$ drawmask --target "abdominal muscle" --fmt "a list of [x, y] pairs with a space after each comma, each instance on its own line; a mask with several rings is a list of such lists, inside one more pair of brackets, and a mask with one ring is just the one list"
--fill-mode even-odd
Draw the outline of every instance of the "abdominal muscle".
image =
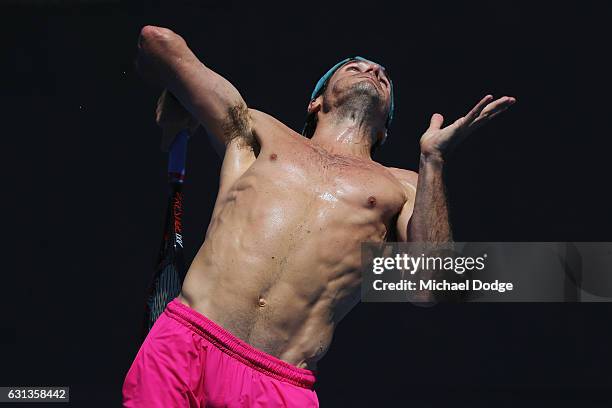
[[358, 302], [360, 278], [360, 244], [364, 241], [379, 241], [384, 239], [387, 230], [380, 211], [327, 195], [313, 192], [309, 187], [288, 189], [275, 178], [267, 178], [256, 170], [252, 174], [243, 176], [225, 199], [218, 202], [205, 241], [188, 271], [180, 300], [225, 328], [241, 339], [263, 351], [298, 367], [313, 369], [329, 347], [336, 324]]

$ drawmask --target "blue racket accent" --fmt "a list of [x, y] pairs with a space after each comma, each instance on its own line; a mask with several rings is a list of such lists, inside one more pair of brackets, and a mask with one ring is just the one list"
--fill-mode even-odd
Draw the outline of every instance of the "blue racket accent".
[[171, 182], [176, 182], [183, 183], [185, 172], [187, 145], [189, 134], [188, 130], [181, 130], [175, 138], [170, 148], [168, 162], [168, 173]]

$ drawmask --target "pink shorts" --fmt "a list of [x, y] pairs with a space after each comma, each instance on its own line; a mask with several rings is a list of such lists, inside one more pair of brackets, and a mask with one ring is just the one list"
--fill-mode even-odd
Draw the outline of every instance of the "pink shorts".
[[319, 407], [318, 400], [313, 387], [315, 380], [314, 371], [298, 368], [263, 352], [242, 341], [220, 326], [182, 303], [175, 298], [158, 319], [147, 336], [127, 374], [123, 387], [123, 407], [162, 407], [166, 408], [193, 407], [267, 407]]

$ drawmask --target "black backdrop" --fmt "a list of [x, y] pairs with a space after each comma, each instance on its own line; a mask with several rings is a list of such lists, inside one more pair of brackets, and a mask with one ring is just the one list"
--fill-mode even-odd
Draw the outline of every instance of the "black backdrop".
[[[400, 6], [398, 2], [358, 1], [336, 4], [315, 2], [263, 4], [228, 1], [162, 0], [141, 2], [56, 2], [52, 6], [34, 2], [1, 6], [3, 132], [6, 216], [0, 342], [0, 385], [71, 385], [73, 407], [119, 406], [121, 382], [137, 350], [143, 294], [156, 258], [165, 206], [165, 155], [158, 150], [159, 133], [153, 121], [154, 104], [159, 91], [140, 80], [133, 67], [138, 31], [145, 24], [165, 25], [182, 34], [203, 61], [234, 83], [250, 105], [271, 114], [300, 130], [310, 90], [323, 71], [340, 59], [356, 53], [387, 65], [396, 85], [396, 118], [388, 141], [375, 158], [387, 165], [417, 169], [418, 138], [434, 111], [454, 120], [487, 93], [516, 96], [518, 104], [463, 144], [448, 165], [448, 192], [456, 240], [493, 241], [612, 241], [609, 184], [608, 73], [610, 7], [587, 2], [541, 4], [537, 2], [423, 2]], [[321, 361], [318, 392], [323, 406], [607, 406], [612, 400], [612, 304], [479, 304], [441, 305], [428, 309], [406, 304], [360, 304], [340, 325], [328, 355]], [[191, 142], [186, 189], [185, 239], [188, 261], [193, 257], [202, 240], [214, 203], [220, 162], [202, 133]]]

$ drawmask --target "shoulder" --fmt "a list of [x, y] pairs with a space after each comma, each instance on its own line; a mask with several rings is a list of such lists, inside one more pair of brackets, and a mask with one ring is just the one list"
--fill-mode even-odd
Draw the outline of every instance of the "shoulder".
[[414, 171], [392, 167], [386, 167], [387, 170], [408, 190], [414, 193], [416, 190], [418, 179], [418, 173]]
[[264, 141], [267, 139], [273, 139], [277, 141], [280, 138], [303, 138], [303, 136], [287, 126], [285, 124], [274, 117], [264, 112], [255, 109], [249, 108], [249, 114], [252, 125], [252, 130], [256, 135], [259, 140]]

